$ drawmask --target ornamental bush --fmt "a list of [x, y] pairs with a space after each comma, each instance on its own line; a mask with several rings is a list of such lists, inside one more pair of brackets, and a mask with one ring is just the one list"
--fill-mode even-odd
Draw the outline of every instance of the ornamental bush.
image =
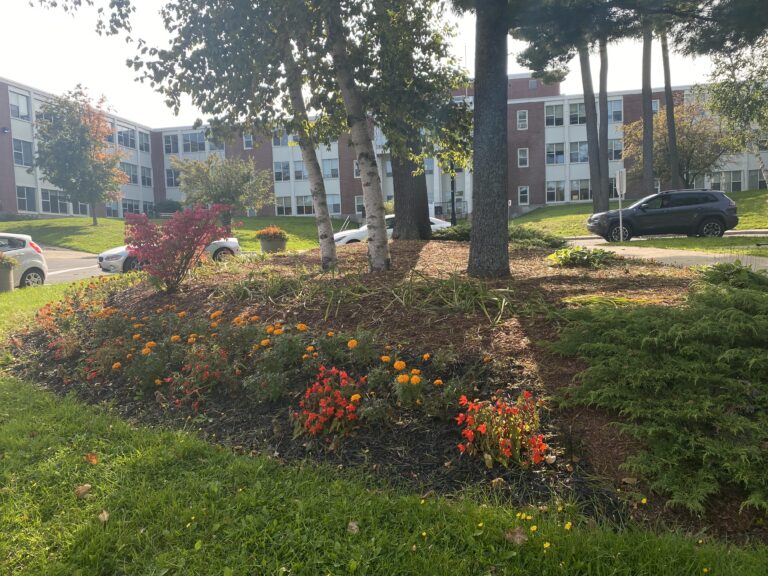
[[214, 205], [209, 208], [198, 206], [174, 213], [169, 219], [159, 226], [151, 222], [145, 214], [126, 214], [126, 242], [131, 256], [137, 258], [152, 281], [160, 290], [171, 293], [176, 291], [192, 266], [198, 263], [203, 256], [206, 246], [215, 240], [225, 235], [225, 229], [217, 224], [218, 216], [229, 207], [223, 205]]
[[600, 249], [591, 249], [580, 246], [572, 246], [574, 247], [562, 248], [546, 257], [552, 266], [565, 267], [590, 267], [596, 269], [606, 265], [610, 265], [622, 259], [612, 252]]

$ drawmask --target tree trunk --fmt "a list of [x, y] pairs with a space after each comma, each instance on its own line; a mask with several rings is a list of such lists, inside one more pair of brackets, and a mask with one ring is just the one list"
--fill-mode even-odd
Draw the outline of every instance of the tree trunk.
[[[600, 178], [599, 195], [597, 205], [600, 212], [609, 210], [610, 185], [609, 172], [608, 143], [608, 128], [609, 124], [608, 113], [608, 95], [607, 91], [608, 69], [608, 64], [607, 43], [605, 38], [600, 38], [599, 43], [600, 66], [599, 107], [599, 116], [600, 120], [599, 129], [599, 156]], [[595, 189], [593, 186], [593, 194]]]
[[590, 185], [592, 193], [593, 212], [601, 212], [601, 206], [599, 201], [601, 184], [600, 151], [597, 120], [597, 116], [588, 47], [584, 44], [578, 48], [584, 97], [589, 162], [590, 178]]
[[98, 224], [97, 216], [96, 211], [96, 203], [91, 201], [90, 206], [92, 218], [92, 226], [97, 226]]
[[368, 251], [369, 271], [374, 272], [387, 271], [390, 267], [390, 259], [385, 222], [383, 194], [373, 145], [368, 130], [368, 125], [361, 95], [355, 82], [347, 50], [346, 32], [341, 19], [341, 8], [338, 2], [331, 2], [324, 13], [324, 21], [330, 45], [336, 80], [339, 86], [347, 115], [347, 122], [350, 129], [352, 143], [355, 150], [360, 172], [368, 235]]
[[[337, 263], [336, 247], [333, 236], [333, 228], [327, 203], [326, 191], [323, 177], [319, 162], [317, 158], [314, 139], [308, 132], [308, 128], [300, 130], [299, 143], [303, 161], [307, 171], [313, 203], [320, 247], [321, 267], [322, 271], [328, 271], [336, 268]], [[302, 92], [303, 84], [300, 70], [295, 61], [290, 43], [284, 48], [287, 81], [291, 102], [291, 106], [295, 123], [299, 123], [303, 126], [308, 126], [309, 120]]]
[[393, 154], [392, 159], [392, 168], [394, 191], [394, 199], [396, 219], [393, 234], [393, 239], [409, 240], [429, 240], [431, 236], [431, 228], [429, 218], [428, 198], [426, 176], [423, 169], [419, 175], [414, 175], [417, 165], [409, 158]]
[[[764, 179], [768, 186], [768, 167], [764, 161], [761, 154], [759, 143], [755, 142], [749, 147], [758, 162], [758, 165]], [[758, 190], [759, 188], [759, 177], [758, 179]]]
[[476, 0], [476, 30], [474, 136], [474, 191], [468, 274], [475, 277], [505, 277], [509, 275], [509, 258], [507, 208], [508, 161], [507, 154], [507, 61], [508, 5], [507, 0]]
[[661, 37], [662, 58], [663, 62], [665, 87], [665, 98], [666, 118], [668, 134], [669, 159], [671, 178], [672, 176], [671, 184], [673, 189], [681, 189], [680, 163], [677, 143], [676, 126], [674, 112], [675, 105], [671, 82], [671, 72], [669, 58], [669, 52], [666, 32], [662, 32]]
[[650, 21], [646, 20], [643, 25], [642, 80], [642, 108], [643, 130], [642, 187], [644, 194], [649, 195], [655, 193], [653, 162], [653, 117], [651, 83], [651, 67], [652, 29]]

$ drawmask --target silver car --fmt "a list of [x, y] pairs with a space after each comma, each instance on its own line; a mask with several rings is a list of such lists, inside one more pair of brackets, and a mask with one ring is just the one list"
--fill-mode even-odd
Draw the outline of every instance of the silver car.
[[0, 252], [17, 260], [19, 264], [14, 269], [14, 276], [18, 275], [18, 284], [20, 288], [44, 284], [48, 271], [47, 264], [41, 248], [32, 239], [30, 235], [5, 233], [0, 234]]
[[[138, 270], [140, 268], [140, 264], [137, 259], [129, 254], [128, 245], [105, 251], [98, 255], [98, 264], [101, 269], [106, 272], [126, 272]], [[205, 248], [205, 253], [215, 261], [220, 261], [240, 254], [241, 249], [237, 238], [225, 238], [213, 242]]]
[[[360, 227], [361, 228], [347, 230], [334, 234], [334, 242], [338, 245], [342, 245], [366, 241], [368, 238], [367, 224]], [[430, 224], [433, 232], [439, 229], [446, 228], [451, 226], [450, 222], [430, 217]], [[391, 240], [395, 224], [395, 215], [385, 215], [385, 222], [388, 238]]]

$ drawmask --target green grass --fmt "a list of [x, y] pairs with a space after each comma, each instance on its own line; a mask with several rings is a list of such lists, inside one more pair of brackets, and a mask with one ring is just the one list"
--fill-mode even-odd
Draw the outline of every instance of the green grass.
[[38, 309], [48, 302], [59, 298], [67, 288], [69, 284], [59, 284], [55, 285], [46, 285], [14, 290], [13, 292], [0, 294], [0, 343], [4, 334], [23, 323], [31, 313]]
[[[641, 239], [631, 244], [632, 247], [649, 247], [667, 249], [687, 250], [726, 254], [733, 254], [768, 257], [768, 237], [755, 237], [730, 236], [719, 238], [685, 238], [687, 237]], [[756, 243], [765, 243], [766, 246], [758, 247]]]
[[[585, 221], [592, 212], [592, 204], [588, 203], [551, 206], [540, 208], [513, 220], [514, 224], [525, 225], [560, 236], [583, 236], [591, 234], [586, 230]], [[738, 229], [768, 229], [768, 192], [764, 190], [729, 193], [730, 197], [736, 202], [740, 219]], [[618, 208], [618, 202], [612, 201], [610, 206], [613, 210]], [[627, 206], [637, 200], [629, 199], [622, 205]]]
[[[124, 244], [124, 220], [101, 218], [97, 227], [91, 226], [91, 218], [67, 218], [36, 219], [0, 222], [0, 232], [22, 233], [31, 235], [34, 240], [43, 244], [62, 247], [96, 254], [108, 249]], [[235, 230], [243, 250], [248, 251], [259, 251], [259, 243], [254, 234], [256, 230], [274, 224], [284, 229], [289, 235], [287, 249], [292, 250], [310, 249], [318, 245], [316, 224], [313, 217], [256, 217], [235, 219], [244, 224]], [[338, 231], [344, 220], [333, 219], [334, 230]]]

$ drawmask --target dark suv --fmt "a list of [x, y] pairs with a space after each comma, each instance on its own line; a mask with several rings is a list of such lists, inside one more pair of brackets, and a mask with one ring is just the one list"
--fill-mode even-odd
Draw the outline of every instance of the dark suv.
[[[622, 210], [623, 228], [623, 240], [628, 240], [633, 236], [668, 234], [686, 234], [690, 236], [720, 237], [727, 230], [735, 227], [738, 223], [736, 203], [722, 192], [710, 190], [682, 190], [678, 191], [667, 191], [646, 197]], [[619, 210], [612, 210], [594, 214], [587, 220], [588, 231], [603, 237], [610, 242], [620, 241], [622, 235], [619, 224]]]

